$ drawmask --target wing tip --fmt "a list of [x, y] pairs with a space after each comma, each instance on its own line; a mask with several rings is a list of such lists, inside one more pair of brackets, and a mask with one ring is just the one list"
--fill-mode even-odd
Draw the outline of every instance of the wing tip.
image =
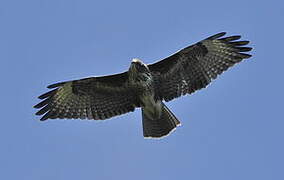
[[225, 33], [227, 32], [222, 32], [218, 33], [207, 38], [205, 39], [208, 40], [212, 40], [217, 39], [227, 34]]
[[238, 40], [241, 38], [241, 35], [232, 35], [234, 36], [230, 36], [218, 39], [219, 40], [229, 42], [233, 41]]
[[246, 59], [247, 59], [253, 56], [250, 54], [243, 53], [239, 53], [240, 56], [241, 54], [241, 58]]
[[250, 47], [238, 47], [236, 48], [240, 51], [238, 52], [248, 52], [252, 50], [254, 48]]
[[231, 45], [236, 46], [242, 46], [246, 45], [250, 43], [250, 41], [246, 40], [242, 40], [244, 41], [229, 42]]
[[40, 118], [40, 121], [45, 121], [49, 118], [44, 116]]
[[41, 114], [41, 115], [44, 114], [40, 119], [40, 121], [44, 121], [48, 119], [52, 119], [57, 118], [57, 116], [53, 116], [57, 114], [53, 111], [49, 109], [48, 110]]
[[34, 104], [33, 108], [37, 109], [41, 108], [41, 103], [39, 103], [35, 105]]
[[56, 88], [65, 84], [67, 83], [65, 82], [61, 82], [59, 83], [55, 83], [47, 86], [48, 89]]
[[57, 89], [56, 89], [49, 91], [39, 96], [38, 95], [38, 99], [44, 99], [48, 97], [52, 96], [56, 93]]
[[43, 100], [37, 104], [33, 106], [34, 108], [38, 109], [43, 107], [51, 102], [51, 98], [46, 98], [48, 99]]

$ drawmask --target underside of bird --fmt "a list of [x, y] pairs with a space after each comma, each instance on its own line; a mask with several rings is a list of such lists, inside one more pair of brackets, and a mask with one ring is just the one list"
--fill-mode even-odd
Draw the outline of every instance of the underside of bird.
[[141, 60], [135, 59], [131, 62], [129, 70], [122, 73], [107, 76], [93, 77], [57, 83], [47, 86], [52, 90], [38, 97], [43, 100], [34, 107], [40, 110], [35, 115], [42, 115], [41, 122], [50, 119], [78, 119], [101, 120], [106, 119], [133, 111], [137, 108], [142, 108], [142, 114], [143, 134], [145, 138], [160, 138], [167, 135], [180, 125], [179, 121], [163, 102], [167, 102], [184, 95], [191, 94], [200, 89], [204, 88], [226, 70], [245, 59], [252, 56], [243, 52], [249, 52], [252, 48], [248, 47], [243, 47], [250, 41], [240, 41], [241, 36], [236, 36], [222, 37], [227, 33], [223, 32], [209, 37], [195, 44], [189, 46], [166, 58], [152, 64], [146, 65]]

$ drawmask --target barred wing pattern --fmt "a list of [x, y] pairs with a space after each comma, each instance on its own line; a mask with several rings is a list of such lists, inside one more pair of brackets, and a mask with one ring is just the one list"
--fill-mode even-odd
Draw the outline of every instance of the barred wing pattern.
[[182, 95], [190, 94], [202, 88], [204, 88], [214, 79], [230, 67], [244, 59], [251, 57], [251, 55], [243, 53], [251, 50], [253, 48], [241, 46], [247, 45], [250, 41], [236, 41], [242, 36], [233, 36], [222, 38], [220, 38], [227, 33], [223, 32], [212, 36], [191, 46], [187, 47], [163, 60], [148, 66], [155, 78], [157, 90], [156, 91], [158, 99], [164, 99], [165, 101], [169, 101]]
[[78, 80], [59, 83], [48, 86], [48, 88], [56, 88], [40, 96], [39, 99], [43, 99], [43, 101], [33, 107], [38, 108], [42, 108], [35, 115], [44, 115], [41, 120], [60, 118], [75, 119], [90, 119], [101, 120], [126, 113], [135, 110], [135, 107], [139, 107], [139, 104], [136, 99], [135, 95], [127, 85], [127, 81], [128, 77], [127, 72], [110, 76], [86, 78]]

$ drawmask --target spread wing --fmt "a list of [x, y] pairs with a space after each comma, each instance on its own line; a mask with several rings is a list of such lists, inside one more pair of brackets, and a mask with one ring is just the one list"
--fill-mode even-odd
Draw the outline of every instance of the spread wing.
[[43, 101], [33, 107], [38, 108], [42, 108], [35, 115], [43, 115], [42, 120], [59, 118], [90, 119], [106, 119], [111, 117], [129, 112], [140, 106], [137, 100], [135, 92], [127, 84], [128, 75], [126, 71], [125, 73], [108, 76], [87, 78], [73, 81], [62, 82], [48, 86], [48, 88], [54, 89], [40, 96], [39, 99], [43, 99]]
[[163, 60], [160, 61], [153, 64], [148, 65], [149, 68], [156, 80], [157, 86], [157, 95], [159, 99], [164, 99], [165, 101], [169, 101], [179, 96], [192, 93], [199, 89], [204, 88], [214, 79], [230, 67], [244, 59], [251, 57], [251, 55], [243, 53], [251, 50], [251, 47], [242, 47], [250, 42], [248, 41], [235, 41], [241, 38], [238, 36], [233, 36], [222, 38], [220, 38], [227, 33], [221, 32], [195, 44], [185, 48]]

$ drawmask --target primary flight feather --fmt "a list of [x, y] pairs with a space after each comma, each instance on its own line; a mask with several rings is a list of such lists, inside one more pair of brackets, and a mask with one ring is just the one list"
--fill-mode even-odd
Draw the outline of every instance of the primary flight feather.
[[97, 77], [93, 77], [71, 81], [61, 82], [47, 86], [52, 90], [38, 97], [43, 100], [33, 107], [40, 109], [35, 115], [43, 115], [40, 120], [54, 119], [58, 118], [75, 119], [89, 119], [102, 120], [133, 111], [137, 108], [141, 107], [142, 113], [143, 133], [144, 137], [159, 138], [167, 135], [178, 126], [181, 124], [175, 116], [166, 106], [162, 101], [169, 101], [182, 95], [190, 94], [200, 89], [205, 87], [220, 74], [235, 64], [252, 56], [243, 52], [249, 52], [252, 48], [248, 47], [243, 47], [250, 41], [239, 41], [241, 36], [236, 36], [222, 37], [227, 33], [223, 32], [207, 38], [193, 45], [189, 46], [166, 58], [153, 64], [146, 65], [140, 59], [133, 59], [129, 69], [125, 72], [108, 76]]

